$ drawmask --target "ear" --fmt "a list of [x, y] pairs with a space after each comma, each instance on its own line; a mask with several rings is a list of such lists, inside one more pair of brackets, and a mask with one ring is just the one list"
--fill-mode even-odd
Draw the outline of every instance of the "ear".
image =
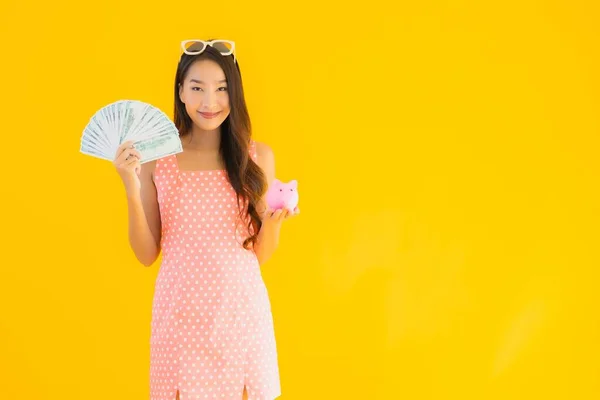
[[297, 189], [298, 184], [297, 180], [293, 180], [289, 182], [292, 186], [293, 188]]
[[271, 183], [272, 186], [276, 185], [281, 183], [281, 181], [276, 178], [274, 178]]
[[181, 83], [178, 84], [179, 90], [179, 97], [181, 102], [184, 103], [185, 103], [182, 96], [183, 91], [183, 87]]

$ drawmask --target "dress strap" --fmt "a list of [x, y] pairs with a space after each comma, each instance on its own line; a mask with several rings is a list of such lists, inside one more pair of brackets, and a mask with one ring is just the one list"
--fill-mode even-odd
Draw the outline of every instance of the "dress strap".
[[257, 157], [256, 142], [253, 140], [250, 141], [249, 152], [251, 157], [254, 162], [257, 162]]
[[163, 171], [163, 160], [159, 158], [160, 159], [157, 159], [155, 163], [154, 174], [154, 178], [156, 181], [157, 177], [159, 180], [161, 176]]
[[165, 179], [172, 179], [174, 175], [179, 175], [178, 170], [177, 160], [174, 154], [157, 159], [156, 162], [154, 172], [155, 181]]

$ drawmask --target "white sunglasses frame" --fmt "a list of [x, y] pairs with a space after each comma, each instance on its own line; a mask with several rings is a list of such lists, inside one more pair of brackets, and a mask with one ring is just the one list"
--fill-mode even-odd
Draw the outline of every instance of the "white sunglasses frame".
[[[181, 46], [184, 53], [190, 55], [194, 55], [201, 54], [205, 50], [208, 45], [212, 46], [215, 43], [220, 42], [227, 43], [231, 45], [231, 51], [225, 53], [220, 51], [221, 54], [225, 56], [233, 54], [234, 59], [234, 63], [236, 63], [235, 48], [235, 41], [216, 39], [211, 41], [207, 41], [199, 39], [189, 39], [181, 41]], [[200, 42], [204, 44], [204, 48], [200, 51], [188, 51], [185, 46], [188, 42]]]

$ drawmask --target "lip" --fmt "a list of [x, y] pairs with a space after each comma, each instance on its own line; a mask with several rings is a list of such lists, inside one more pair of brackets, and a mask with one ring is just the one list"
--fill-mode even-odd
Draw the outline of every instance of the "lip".
[[207, 119], [210, 119], [214, 118], [220, 114], [220, 112], [214, 113], [209, 113], [199, 112], [199, 114], [203, 117]]

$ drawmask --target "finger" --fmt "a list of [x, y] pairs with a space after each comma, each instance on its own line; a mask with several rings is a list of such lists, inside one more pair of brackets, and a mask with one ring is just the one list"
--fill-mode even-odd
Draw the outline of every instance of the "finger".
[[133, 144], [133, 140], [130, 140], [123, 142], [121, 145], [122, 150], [128, 148], [134, 148]]
[[128, 154], [127, 158], [132, 157], [138, 157], [136, 158], [140, 159], [142, 158], [142, 154], [138, 151], [135, 149], [127, 149], [128, 153], [129, 151], [129, 156]]
[[128, 150], [129, 154], [127, 155], [126, 160], [133, 158], [141, 159], [141, 154], [138, 152], [134, 150]]
[[123, 161], [127, 161], [133, 158], [135, 158], [136, 155], [135, 154], [136, 150], [132, 149], [124, 149], [126, 150], [122, 152], [118, 159], [119, 160]]
[[270, 208], [266, 208], [262, 211], [261, 216], [262, 214], [262, 219], [266, 219], [271, 217], [272, 211]]
[[282, 208], [279, 218], [279, 220], [282, 221], [286, 219], [288, 215], [288, 210], [289, 209], [285, 208], [283, 210]]
[[131, 158], [131, 159], [124, 161], [121, 165], [122, 167], [129, 168], [135, 164], [135, 163], [139, 161], [135, 158]]
[[125, 150], [119, 153], [115, 159], [115, 163], [118, 164], [119, 164], [126, 160], [129, 155], [129, 153]]
[[271, 218], [277, 221], [278, 221], [282, 213], [282, 209], [278, 209], [274, 211], [274, 212], [271, 216]]
[[116, 158], [124, 151], [128, 148], [133, 148], [133, 141], [129, 140], [129, 141], [124, 142], [118, 147], [116, 152], [115, 157]]

